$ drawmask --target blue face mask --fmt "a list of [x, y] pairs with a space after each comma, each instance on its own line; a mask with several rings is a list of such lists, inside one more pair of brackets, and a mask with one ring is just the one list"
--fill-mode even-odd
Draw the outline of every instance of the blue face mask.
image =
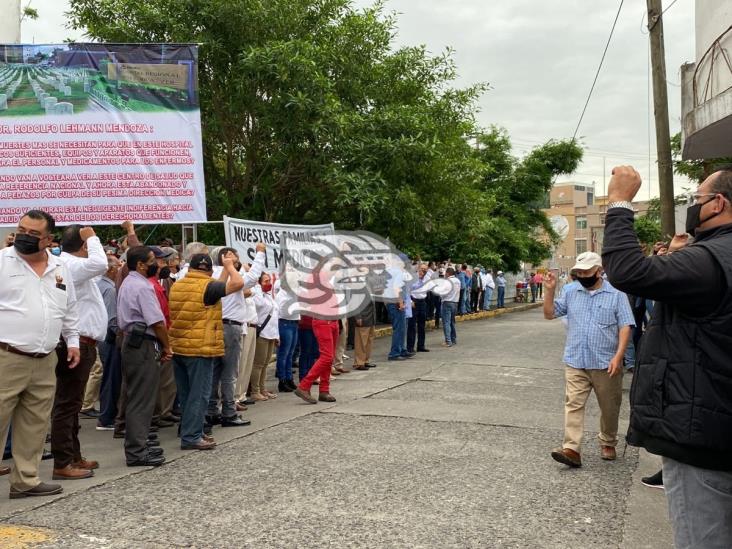
[[61, 248], [59, 247], [54, 247], [50, 249], [51, 253], [56, 256], [60, 256], [61, 252]]

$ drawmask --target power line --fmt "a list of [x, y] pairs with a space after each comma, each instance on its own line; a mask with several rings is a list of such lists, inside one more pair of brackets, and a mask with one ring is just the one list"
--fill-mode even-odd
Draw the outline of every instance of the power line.
[[620, 0], [619, 6], [606, 44], [599, 64], [590, 90], [577, 125], [573, 134], [572, 141], [574, 141], [578, 132], [592, 95], [602, 67], [618, 20], [620, 15], [624, 0]]

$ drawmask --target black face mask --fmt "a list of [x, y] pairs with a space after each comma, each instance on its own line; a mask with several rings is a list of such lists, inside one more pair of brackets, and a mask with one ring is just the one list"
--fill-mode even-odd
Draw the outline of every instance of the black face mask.
[[694, 204], [687, 208], [687, 213], [685, 227], [685, 231], [694, 237], [696, 230], [701, 223], [705, 222], [722, 213], [723, 210], [711, 215], [702, 221], [700, 218], [702, 206], [716, 198], [715, 196], [706, 202], [699, 204]]
[[161, 279], [165, 279], [169, 278], [171, 273], [171, 269], [167, 266], [162, 268], [158, 274], [159, 278]]
[[40, 243], [40, 238], [31, 235], [18, 233], [15, 237], [13, 245], [17, 252], [23, 255], [31, 255], [40, 251], [39, 245]]
[[155, 276], [158, 272], [158, 267], [157, 263], [152, 265], [148, 265], [147, 268], [146, 276], [149, 278]]
[[577, 277], [577, 281], [585, 288], [590, 288], [594, 286], [597, 282], [599, 277], [597, 273], [595, 275], [588, 277]]

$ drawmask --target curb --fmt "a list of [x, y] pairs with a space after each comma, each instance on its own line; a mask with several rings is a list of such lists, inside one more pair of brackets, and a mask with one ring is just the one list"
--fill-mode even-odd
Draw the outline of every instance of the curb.
[[[482, 311], [456, 317], [456, 322], [461, 322], [479, 320], [499, 316], [510, 313], [520, 312], [537, 308], [543, 305], [540, 303], [529, 303], [501, 309], [495, 309], [487, 311]], [[383, 327], [375, 329], [375, 339], [392, 335], [392, 327]], [[434, 330], [434, 319], [426, 322], [425, 326], [426, 330]]]

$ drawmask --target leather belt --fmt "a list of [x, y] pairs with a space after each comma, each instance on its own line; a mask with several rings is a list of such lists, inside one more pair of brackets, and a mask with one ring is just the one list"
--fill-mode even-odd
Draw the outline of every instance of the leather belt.
[[247, 326], [251, 328], [256, 328], [259, 326], [255, 323], [248, 323]]
[[223, 319], [223, 324], [233, 325], [238, 326], [242, 326], [243, 324], [244, 323], [235, 320], [227, 319]]
[[[157, 337], [152, 335], [146, 334], [142, 334], [142, 338], [148, 340], [155, 342], [159, 341], [158, 340]], [[127, 332], [124, 332], [124, 335], [129, 338], [133, 335]]]
[[92, 338], [85, 336], [79, 336], [79, 339], [80, 343], [83, 343], [89, 346], [96, 346], [96, 340]]
[[32, 358], [44, 358], [50, 355], [52, 353], [31, 353], [23, 351], [5, 343], [0, 342], [0, 349], [15, 354]]

